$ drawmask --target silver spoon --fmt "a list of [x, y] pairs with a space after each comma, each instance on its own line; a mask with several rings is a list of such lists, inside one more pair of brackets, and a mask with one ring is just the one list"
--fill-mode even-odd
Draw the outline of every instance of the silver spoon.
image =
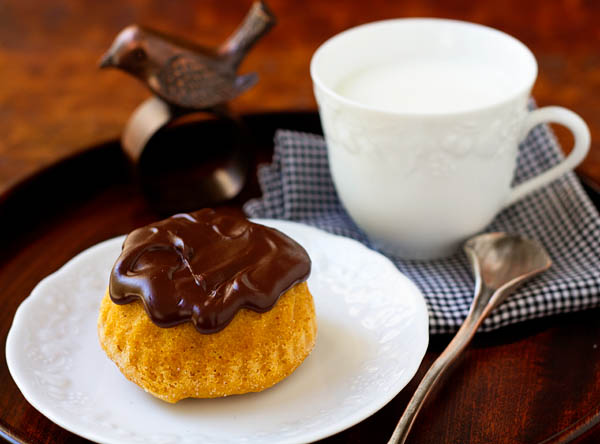
[[466, 348], [480, 325], [493, 309], [499, 306], [515, 288], [534, 276], [548, 269], [552, 262], [546, 251], [538, 242], [514, 235], [503, 233], [487, 233], [472, 238], [465, 243], [464, 248], [470, 261], [475, 278], [475, 294], [467, 317], [453, 339], [427, 372], [412, 397], [405, 411], [399, 421], [388, 444], [404, 443], [419, 411], [435, 385], [440, 381], [443, 374]]

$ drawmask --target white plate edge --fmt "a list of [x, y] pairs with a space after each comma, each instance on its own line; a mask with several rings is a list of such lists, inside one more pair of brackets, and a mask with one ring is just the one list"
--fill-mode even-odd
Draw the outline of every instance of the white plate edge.
[[[292, 221], [273, 219], [250, 219], [254, 222], [271, 226], [285, 233], [285, 228], [280, 230], [280, 226], [295, 226], [315, 231], [341, 242], [350, 243], [379, 256], [391, 267], [396, 271], [401, 279], [412, 291], [415, 296], [415, 302], [422, 307], [421, 320], [425, 326], [422, 344], [415, 352], [421, 357], [412, 368], [405, 368], [406, 380], [400, 379], [398, 384], [401, 388], [394, 387], [390, 392], [389, 396], [381, 397], [376, 402], [369, 404], [358, 410], [346, 421], [342, 424], [320, 429], [312, 434], [305, 434], [302, 441], [292, 439], [281, 441], [281, 444], [292, 444], [305, 441], [310, 442], [328, 437], [354, 426], [377, 412], [391, 401], [414, 377], [425, 355], [429, 342], [429, 323], [427, 306], [423, 295], [419, 288], [407, 277], [386, 257], [380, 253], [370, 249], [363, 244], [353, 239], [330, 233], [315, 227]], [[83, 426], [84, 430], [66, 424], [53, 413], [42, 413], [38, 406], [45, 404], [36, 398], [30, 384], [23, 378], [19, 376], [15, 377], [15, 369], [20, 366], [18, 362], [18, 352], [14, 337], [14, 326], [25, 311], [27, 306], [37, 299], [42, 292], [45, 282], [67, 271], [81, 256], [91, 254], [100, 249], [106, 248], [113, 243], [124, 240], [125, 234], [98, 243], [82, 251], [73, 257], [58, 269], [41, 280], [21, 303], [17, 309], [7, 336], [5, 351], [8, 369], [11, 376], [24, 397], [38, 412], [59, 426], [77, 435], [100, 443], [115, 444], [123, 444], [123, 440], [114, 440], [104, 441], [102, 436]], [[29, 394], [24, 392], [20, 387], [26, 387]]]

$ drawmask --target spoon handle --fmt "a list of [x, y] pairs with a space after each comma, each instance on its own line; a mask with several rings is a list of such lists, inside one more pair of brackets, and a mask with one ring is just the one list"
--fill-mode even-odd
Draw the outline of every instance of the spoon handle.
[[[436, 384], [440, 381], [442, 376], [455, 361], [469, 344], [479, 326], [488, 313], [485, 304], [478, 303], [473, 305], [467, 317], [452, 340], [442, 353], [434, 362], [421, 381], [399, 421], [388, 443], [389, 444], [400, 444], [404, 443], [411, 429], [416, 417], [428, 396]], [[478, 287], [478, 293], [475, 297], [475, 301], [480, 301], [484, 302], [489, 301], [491, 294], [490, 290], [484, 287]], [[488, 295], [481, 294], [490, 292]]]

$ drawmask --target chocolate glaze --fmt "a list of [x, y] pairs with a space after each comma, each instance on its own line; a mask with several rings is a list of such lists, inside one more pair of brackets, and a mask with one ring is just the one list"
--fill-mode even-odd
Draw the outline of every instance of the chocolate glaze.
[[277, 230], [253, 223], [228, 211], [205, 209], [192, 213], [183, 213], [135, 230], [127, 236], [121, 253], [111, 273], [109, 290], [112, 301], [118, 304], [126, 304], [140, 298], [151, 320], [160, 327], [171, 327], [191, 320], [200, 333], [213, 333], [221, 330], [231, 321], [241, 307], [264, 313], [272, 308], [283, 293], [298, 283], [307, 279], [310, 273], [311, 261], [303, 247]]

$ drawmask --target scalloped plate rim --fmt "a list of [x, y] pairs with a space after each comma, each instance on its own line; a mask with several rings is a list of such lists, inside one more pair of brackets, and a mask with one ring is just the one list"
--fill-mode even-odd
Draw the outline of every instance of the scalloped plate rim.
[[[397, 272], [398, 276], [413, 293], [417, 310], [416, 315], [419, 319], [417, 328], [421, 328], [420, 340], [415, 351], [419, 358], [414, 360], [413, 365], [409, 368], [405, 368], [406, 378], [386, 396], [382, 396], [358, 410], [352, 415], [339, 422], [326, 427], [315, 430], [281, 442], [290, 444], [304, 442], [310, 442], [328, 437], [347, 429], [361, 422], [381, 409], [397, 395], [412, 379], [416, 373], [423, 359], [429, 343], [428, 322], [428, 313], [425, 300], [421, 292], [412, 281], [398, 270], [388, 258], [370, 249], [359, 242], [349, 238], [332, 234], [311, 226], [295, 222], [275, 219], [251, 219], [256, 222], [271, 226], [285, 232], [285, 226], [311, 230], [316, 235], [323, 236], [352, 244], [362, 250], [366, 254], [373, 254], [388, 262]], [[73, 257], [57, 270], [44, 278], [37, 284], [28, 297], [23, 300], [17, 309], [7, 336], [5, 350], [8, 369], [14, 381], [27, 401], [41, 414], [59, 426], [77, 435], [97, 442], [114, 443], [121, 443], [125, 441], [106, 440], [106, 436], [78, 423], [71, 423], [63, 418], [61, 414], [43, 405], [46, 401], [38, 398], [33, 384], [25, 378], [18, 370], [19, 362], [22, 358], [16, 348], [16, 337], [18, 328], [27, 321], [22, 319], [31, 304], [35, 304], [42, 294], [46, 285], [51, 281], [67, 273], [71, 267], [78, 263], [82, 258], [101, 250], [110, 244], [124, 240], [125, 235], [105, 240], [82, 251]]]

